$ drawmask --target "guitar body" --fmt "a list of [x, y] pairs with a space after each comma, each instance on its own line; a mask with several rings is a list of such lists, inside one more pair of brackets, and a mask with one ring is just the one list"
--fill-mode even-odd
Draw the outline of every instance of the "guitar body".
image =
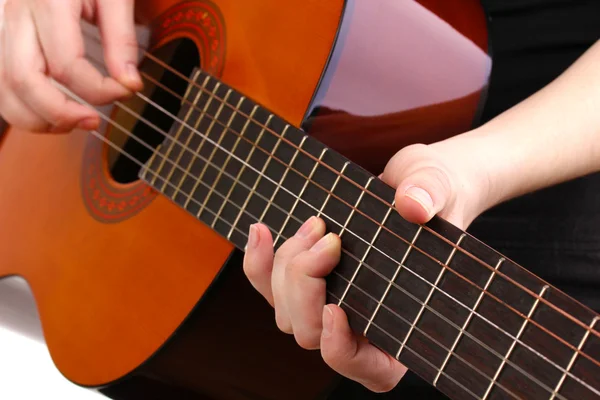
[[[241, 269], [241, 254], [233, 245], [139, 180], [128, 179], [127, 164], [108, 146], [88, 132], [76, 131], [66, 135], [35, 134], [8, 127], [0, 138], [0, 279], [24, 278], [33, 294], [46, 344], [59, 371], [74, 384], [97, 389], [113, 399], [154, 398], [204, 399], [313, 398], [325, 397], [338, 381], [336, 375], [323, 363], [318, 352], [302, 351], [290, 337], [277, 331], [271, 309], [246, 282]], [[147, 0], [137, 11], [137, 20], [145, 26], [148, 51], [191, 72], [195, 66], [203, 69], [376, 174], [394, 153], [409, 143], [436, 141], [467, 130], [476, 124], [490, 70], [485, 16], [477, 1], [464, 0], [458, 8], [446, 0], [411, 2], [358, 0], [354, 1], [206, 0], [187, 1]], [[107, 112], [128, 127], [134, 124], [109, 107]], [[144, 58], [141, 69], [152, 73], [154, 62]], [[117, 137], [115, 132], [105, 125], [100, 133]], [[131, 108], [140, 106], [130, 99]]]

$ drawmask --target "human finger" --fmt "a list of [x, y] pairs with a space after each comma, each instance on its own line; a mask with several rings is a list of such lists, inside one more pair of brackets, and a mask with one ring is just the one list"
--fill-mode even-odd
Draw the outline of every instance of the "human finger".
[[[6, 4], [4, 31], [2, 35], [2, 47], [4, 56], [2, 61], [3, 81], [7, 89], [5, 93], [7, 112], [13, 116], [12, 120], [18, 120], [17, 127], [40, 130], [67, 131], [83, 120], [97, 120], [93, 111], [84, 106], [69, 100], [59, 89], [52, 85], [45, 75], [45, 64], [31, 15], [24, 2], [12, 2]], [[29, 119], [27, 123], [22, 123], [24, 118]], [[30, 112], [24, 111], [24, 105]], [[26, 113], [22, 116], [16, 116], [20, 113]]]
[[341, 241], [338, 235], [331, 233], [322, 238], [307, 251], [301, 253], [291, 260], [285, 272], [285, 284], [288, 301], [288, 310], [293, 331], [297, 343], [303, 348], [312, 350], [319, 347], [322, 328], [322, 312], [326, 299], [326, 283], [325, 278], [339, 262], [341, 253]]
[[47, 121], [42, 118], [16, 97], [13, 93], [8, 90], [4, 90], [3, 84], [0, 84], [0, 106], [0, 114], [5, 121], [11, 125], [25, 130], [39, 132], [48, 131], [50, 127]]
[[323, 333], [321, 339], [321, 353], [324, 360], [332, 369], [349, 379], [360, 383], [371, 391], [379, 393], [391, 391], [399, 382], [408, 369], [392, 357], [369, 343], [364, 337], [360, 337], [351, 330], [347, 317], [343, 310], [335, 305], [328, 305], [323, 308]]
[[413, 145], [405, 148], [399, 152], [391, 159], [382, 175], [382, 179], [396, 189], [396, 207], [399, 213], [407, 220], [414, 223], [426, 223], [435, 215], [442, 211], [453, 198], [455, 190], [446, 167], [439, 156], [430, 147], [423, 145]]
[[272, 288], [277, 326], [284, 332], [292, 334], [293, 332], [288, 310], [288, 297], [285, 288], [285, 275], [287, 267], [294, 257], [313, 246], [325, 233], [325, 224], [322, 219], [315, 217], [311, 217], [301, 226], [293, 237], [287, 239], [276, 252], [274, 258], [272, 278]]
[[250, 227], [249, 232], [248, 241], [244, 257], [243, 268], [245, 274], [255, 289], [268, 301], [271, 306], [274, 306], [273, 296], [271, 282], [271, 278], [273, 267], [273, 262], [274, 256], [272, 235], [268, 228], [262, 224], [255, 224]]
[[[62, 1], [38, 1], [31, 10], [47, 65], [47, 71], [50, 76], [87, 102], [95, 105], [102, 104], [107, 104], [119, 98], [124, 98], [132, 93], [129, 89], [111, 77], [105, 77], [86, 59], [83, 35], [81, 30], [80, 21], [82, 11], [80, 2]], [[74, 10], [74, 4], [79, 8]]]
[[100, 29], [104, 50], [105, 59], [108, 70], [112, 77], [128, 88], [133, 91], [138, 91], [142, 89], [142, 80], [137, 68], [139, 48], [135, 30], [134, 11], [134, 0], [98, 0], [98, 15], [97, 22]]

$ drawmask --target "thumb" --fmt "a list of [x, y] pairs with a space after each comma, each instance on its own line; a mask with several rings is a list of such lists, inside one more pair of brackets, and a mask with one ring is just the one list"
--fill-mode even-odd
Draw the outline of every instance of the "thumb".
[[101, 33], [105, 50], [106, 65], [112, 77], [130, 90], [134, 91], [138, 91], [142, 89], [142, 81], [137, 69], [138, 57], [138, 44], [135, 30], [134, 13], [134, 0], [97, 0], [98, 16], [98, 23]]
[[396, 189], [395, 203], [398, 211], [402, 217], [410, 222], [421, 224], [428, 222], [434, 215], [441, 213], [454, 199], [454, 185], [451, 175], [440, 154], [430, 147], [423, 145], [413, 145], [405, 148], [396, 154], [388, 164], [380, 179]]

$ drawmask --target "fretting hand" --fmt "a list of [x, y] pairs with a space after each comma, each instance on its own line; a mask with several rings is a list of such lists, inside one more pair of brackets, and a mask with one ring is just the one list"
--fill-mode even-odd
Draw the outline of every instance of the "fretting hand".
[[[538, 93], [479, 128], [429, 146], [415, 145], [405, 148], [390, 160], [381, 178], [396, 189], [396, 209], [406, 219], [415, 223], [424, 223], [437, 214], [464, 230], [483, 211], [508, 199], [600, 170], [600, 88], [600, 41], [558, 79]], [[372, 391], [381, 392], [391, 390], [404, 375], [406, 368], [350, 330], [344, 311], [335, 305], [325, 305], [326, 289], [325, 278], [337, 265], [341, 252], [341, 240], [334, 235], [323, 236], [325, 228], [323, 220], [311, 219], [274, 254], [271, 234], [267, 227], [259, 224], [252, 227], [244, 263], [244, 270], [252, 284], [274, 308], [277, 326], [284, 332], [293, 334], [299, 345], [307, 349], [319, 349], [326, 363], [343, 376], [361, 383]]]
[[[325, 278], [338, 263], [341, 252], [341, 241], [337, 235], [329, 234], [324, 237], [325, 225], [323, 220], [314, 217], [303, 225], [294, 237], [290, 238], [274, 253], [272, 234], [265, 225], [257, 224], [251, 228], [244, 264], [244, 270], [253, 285], [275, 309], [276, 322], [279, 329], [294, 336], [298, 344], [306, 349], [320, 349], [323, 358], [328, 365], [340, 374], [363, 384], [372, 391], [381, 392], [391, 390], [406, 372], [406, 368], [393, 358], [384, 353], [350, 330], [346, 315], [340, 307], [326, 304]], [[433, 146], [415, 145], [400, 151], [389, 163], [381, 178], [387, 183], [397, 188], [396, 202], [398, 210], [403, 217], [415, 223], [424, 223], [437, 213], [464, 229], [475, 217], [484, 199], [480, 196], [487, 192], [486, 179], [469, 172], [468, 165], [452, 159], [450, 155]]]
[[[96, 111], [72, 100], [51, 82], [50, 78], [60, 83], [87, 102], [94, 105], [105, 104], [128, 95], [141, 88], [142, 84], [137, 68], [137, 40], [134, 29], [134, 0], [128, 0], [6, 0], [4, 12], [4, 22], [0, 37], [0, 115], [13, 126], [33, 131], [68, 132], [74, 128], [95, 129], [99, 123], [99, 117]], [[99, 26], [104, 47], [104, 55], [110, 76], [104, 76], [85, 58], [84, 39], [79, 22], [82, 18]]]

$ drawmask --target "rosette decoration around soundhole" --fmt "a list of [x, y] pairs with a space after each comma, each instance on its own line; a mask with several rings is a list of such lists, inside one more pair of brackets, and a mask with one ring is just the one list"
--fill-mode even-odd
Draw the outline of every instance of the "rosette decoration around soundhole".
[[182, 101], [189, 84], [182, 76], [189, 77], [194, 68], [198, 67], [219, 78], [223, 70], [226, 46], [225, 22], [217, 6], [213, 2], [203, 0], [180, 3], [163, 13], [151, 26], [151, 56], [143, 57], [139, 66], [145, 86], [141, 92], [122, 102], [123, 106], [114, 105], [110, 116], [114, 123], [104, 123], [102, 132], [113, 145], [108, 144], [91, 134], [86, 142], [81, 179], [82, 195], [90, 214], [100, 221], [111, 223], [122, 221], [136, 214], [149, 205], [158, 193], [138, 179], [138, 173], [164, 139], [181, 107]]

